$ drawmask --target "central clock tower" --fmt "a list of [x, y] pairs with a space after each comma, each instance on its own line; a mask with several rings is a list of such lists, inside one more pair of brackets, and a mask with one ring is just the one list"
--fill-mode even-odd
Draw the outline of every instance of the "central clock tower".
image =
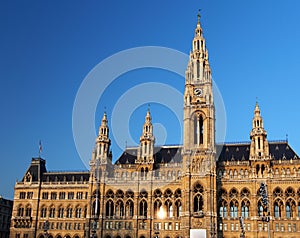
[[[185, 229], [185, 236], [189, 236], [190, 229], [198, 229], [205, 230], [207, 237], [215, 237], [217, 225], [216, 212], [216, 161], [215, 130], [215, 111], [212, 84], [212, 80], [211, 71], [208, 59], [208, 52], [202, 29], [200, 22], [200, 14], [198, 14], [198, 21], [196, 26], [194, 38], [192, 42], [192, 49], [189, 56], [189, 60], [186, 71], [185, 89], [184, 96], [184, 138], [183, 145], [184, 183], [184, 200], [185, 200], [183, 229]], [[189, 196], [190, 192], [193, 195]]]

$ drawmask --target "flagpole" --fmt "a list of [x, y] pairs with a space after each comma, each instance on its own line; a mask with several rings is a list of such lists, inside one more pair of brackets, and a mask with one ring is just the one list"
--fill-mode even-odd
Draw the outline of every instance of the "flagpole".
[[42, 146], [41, 139], [39, 142], [39, 158], [41, 158]]

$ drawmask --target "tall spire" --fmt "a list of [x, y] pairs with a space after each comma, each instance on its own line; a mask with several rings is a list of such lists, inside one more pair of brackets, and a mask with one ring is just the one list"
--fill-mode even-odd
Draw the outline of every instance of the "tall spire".
[[211, 80], [211, 72], [208, 59], [208, 51], [206, 47], [206, 43], [205, 39], [203, 35], [203, 32], [200, 21], [200, 9], [197, 16], [198, 17], [197, 24], [195, 30], [194, 38], [192, 42], [192, 49], [190, 53], [190, 59], [187, 67], [186, 74], [186, 79], [188, 83], [197, 84], [205, 82], [210, 82]]

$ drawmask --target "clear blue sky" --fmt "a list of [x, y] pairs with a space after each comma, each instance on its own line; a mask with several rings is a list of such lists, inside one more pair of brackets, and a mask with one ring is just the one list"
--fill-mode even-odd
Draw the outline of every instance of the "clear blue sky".
[[[197, 17], [197, 10], [201, 8], [201, 21], [210, 56], [210, 62], [214, 79], [220, 90], [225, 104], [227, 116], [227, 132], [226, 141], [248, 141], [255, 102], [258, 97], [269, 140], [285, 139], [287, 134], [292, 147], [300, 154], [299, 98], [300, 40], [300, 2], [296, 0], [266, 0], [240, 1], [236, 0], [176, 1], [75, 1], [12, 1], [6, 0], [0, 2], [0, 73], [1, 77], [0, 98], [1, 115], [0, 120], [1, 141], [0, 194], [7, 198], [12, 198], [15, 181], [22, 178], [32, 158], [38, 156], [38, 142], [42, 139], [43, 149], [42, 157], [46, 159], [48, 170], [86, 170], [76, 150], [72, 132], [72, 112], [76, 93], [87, 74], [101, 61], [119, 51], [139, 46], [165, 46], [187, 53], [190, 49]], [[123, 80], [116, 80], [103, 95], [97, 107], [95, 128], [99, 126], [105, 106], [109, 117], [114, 104], [120, 95], [131, 87], [144, 82], [153, 81], [171, 84], [179, 90], [183, 90], [183, 81], [178, 80], [178, 76], [158, 70], [146, 71], [141, 70], [124, 75]], [[179, 122], [173, 122], [168, 109], [163, 110], [154, 104], [151, 108], [154, 123], [164, 123], [168, 135], [166, 144], [178, 143], [178, 133], [173, 134]], [[129, 127], [133, 138], [138, 141], [147, 105], [141, 105], [132, 116]], [[122, 148], [117, 148], [112, 140], [114, 159], [118, 157]], [[88, 149], [94, 148], [92, 143]]]

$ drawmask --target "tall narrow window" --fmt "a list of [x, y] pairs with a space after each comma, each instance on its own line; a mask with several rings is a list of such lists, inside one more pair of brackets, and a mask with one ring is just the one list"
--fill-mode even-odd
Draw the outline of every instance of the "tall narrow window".
[[261, 217], [263, 216], [263, 210], [264, 210], [262, 205], [261, 202], [262, 201], [259, 201], [258, 206], [258, 216]]
[[286, 218], [291, 218], [291, 208], [289, 203], [287, 203], [286, 206]]
[[243, 201], [242, 204], [242, 217], [244, 218], [248, 218], [249, 216], [249, 203], [247, 201]]
[[280, 218], [281, 216], [281, 214], [280, 205], [278, 201], [277, 200], [274, 204], [274, 217], [276, 218]]
[[204, 136], [204, 123], [203, 118], [201, 115], [200, 117], [196, 116], [194, 118], [194, 144], [201, 145], [199, 144], [203, 144]]
[[141, 216], [147, 217], [147, 202], [144, 200], [143, 199], [140, 203], [140, 207], [139, 214]]
[[197, 65], [196, 63], [197, 67], [197, 79], [201, 78], [200, 77], [200, 63], [197, 59]]
[[198, 120], [196, 115], [194, 118], [194, 144], [198, 144]]
[[199, 129], [200, 137], [200, 144], [203, 144], [203, 120], [202, 116], [200, 116], [200, 120], [199, 121], [200, 125]]
[[108, 217], [112, 217], [114, 213], [114, 202], [112, 200], [108, 200], [106, 203], [106, 216]]

